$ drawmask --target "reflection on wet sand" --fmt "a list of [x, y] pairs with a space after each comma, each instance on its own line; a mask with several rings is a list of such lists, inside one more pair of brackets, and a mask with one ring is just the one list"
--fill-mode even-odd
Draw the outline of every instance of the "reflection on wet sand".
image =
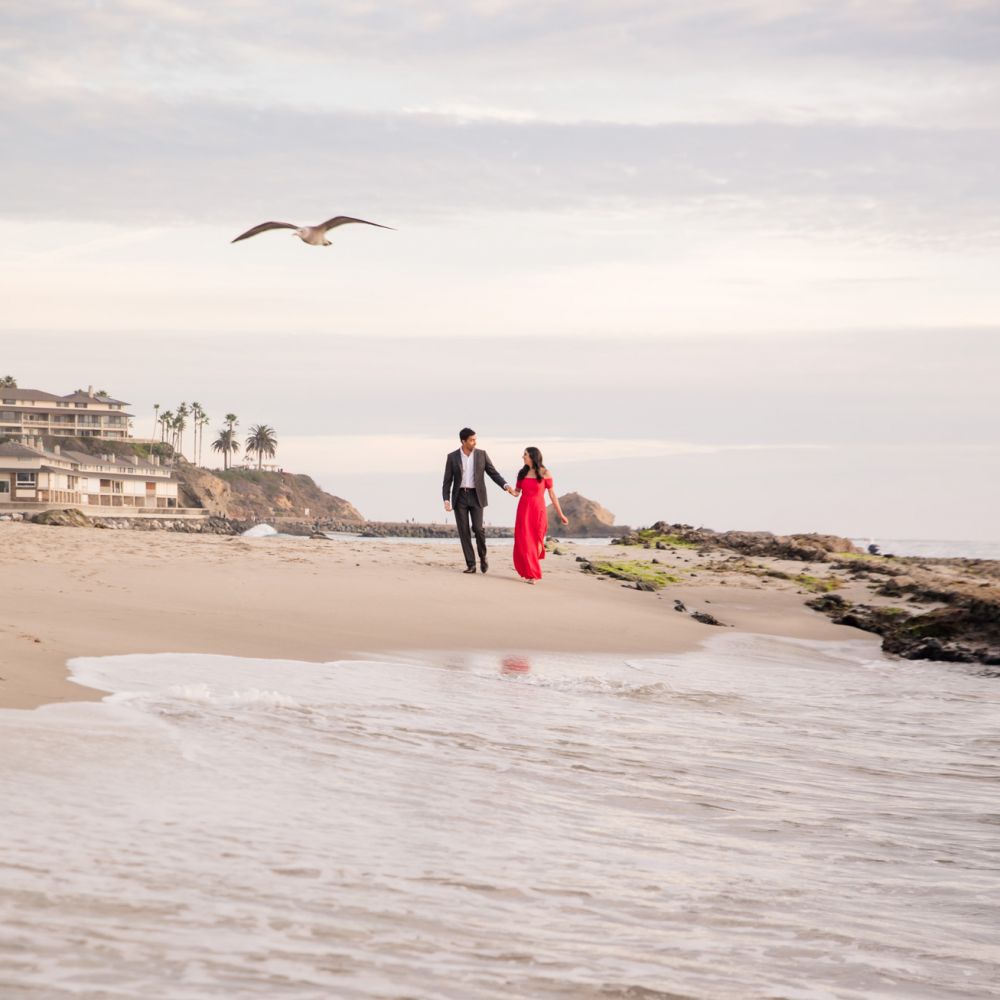
[[522, 674], [530, 672], [531, 668], [530, 662], [526, 657], [517, 655], [508, 655], [501, 660], [500, 673], [505, 675], [514, 674]]

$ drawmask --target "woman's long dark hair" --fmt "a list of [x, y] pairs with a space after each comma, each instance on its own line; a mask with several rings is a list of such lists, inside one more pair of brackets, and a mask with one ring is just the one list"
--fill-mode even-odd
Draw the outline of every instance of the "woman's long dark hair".
[[517, 481], [524, 480], [532, 470], [539, 481], [543, 480], [547, 471], [544, 467], [542, 454], [537, 447], [529, 446], [525, 450], [530, 460], [531, 464], [522, 467], [517, 476]]

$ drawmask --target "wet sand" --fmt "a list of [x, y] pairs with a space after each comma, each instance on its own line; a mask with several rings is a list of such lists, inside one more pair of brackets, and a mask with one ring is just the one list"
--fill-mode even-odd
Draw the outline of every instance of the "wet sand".
[[[564, 544], [544, 561], [544, 580], [532, 587], [519, 580], [510, 564], [510, 545], [492, 544], [490, 573], [467, 577], [457, 541], [430, 544], [346, 539], [239, 538], [44, 526], [0, 522], [0, 568], [5, 582], [0, 621], [0, 707], [30, 709], [46, 703], [100, 698], [104, 694], [69, 682], [65, 662], [74, 657], [149, 652], [194, 652], [321, 661], [402, 650], [461, 650], [668, 653], [692, 649], [717, 630], [673, 609], [677, 598], [691, 610], [704, 610], [742, 631], [817, 639], [858, 638], [865, 634], [833, 624], [805, 606], [795, 583], [706, 568], [713, 560], [688, 550], [645, 552], [620, 547]], [[681, 580], [656, 593], [639, 592], [580, 571], [577, 554], [590, 559], [656, 559]]]

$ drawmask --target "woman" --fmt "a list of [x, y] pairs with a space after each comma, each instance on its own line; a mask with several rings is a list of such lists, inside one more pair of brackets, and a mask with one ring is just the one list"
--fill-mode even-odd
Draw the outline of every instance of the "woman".
[[518, 474], [515, 495], [520, 498], [516, 514], [513, 557], [514, 565], [521, 578], [531, 585], [541, 578], [540, 560], [545, 557], [545, 541], [547, 526], [545, 493], [547, 489], [554, 508], [562, 524], [568, 524], [568, 520], [561, 510], [549, 472], [544, 466], [542, 456], [538, 448], [528, 446], [523, 455], [524, 466]]

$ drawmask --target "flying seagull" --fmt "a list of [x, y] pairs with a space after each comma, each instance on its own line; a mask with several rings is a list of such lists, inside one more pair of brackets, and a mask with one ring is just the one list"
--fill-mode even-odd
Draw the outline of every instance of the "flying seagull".
[[247, 239], [269, 230], [280, 229], [291, 229], [303, 242], [315, 246], [328, 246], [332, 244], [326, 238], [326, 234], [329, 230], [346, 224], [357, 223], [370, 225], [388, 229], [394, 228], [356, 218], [344, 216], [336, 216], [318, 225], [302, 227], [286, 222], [270, 221], [257, 225], [234, 239], [232, 243]]

